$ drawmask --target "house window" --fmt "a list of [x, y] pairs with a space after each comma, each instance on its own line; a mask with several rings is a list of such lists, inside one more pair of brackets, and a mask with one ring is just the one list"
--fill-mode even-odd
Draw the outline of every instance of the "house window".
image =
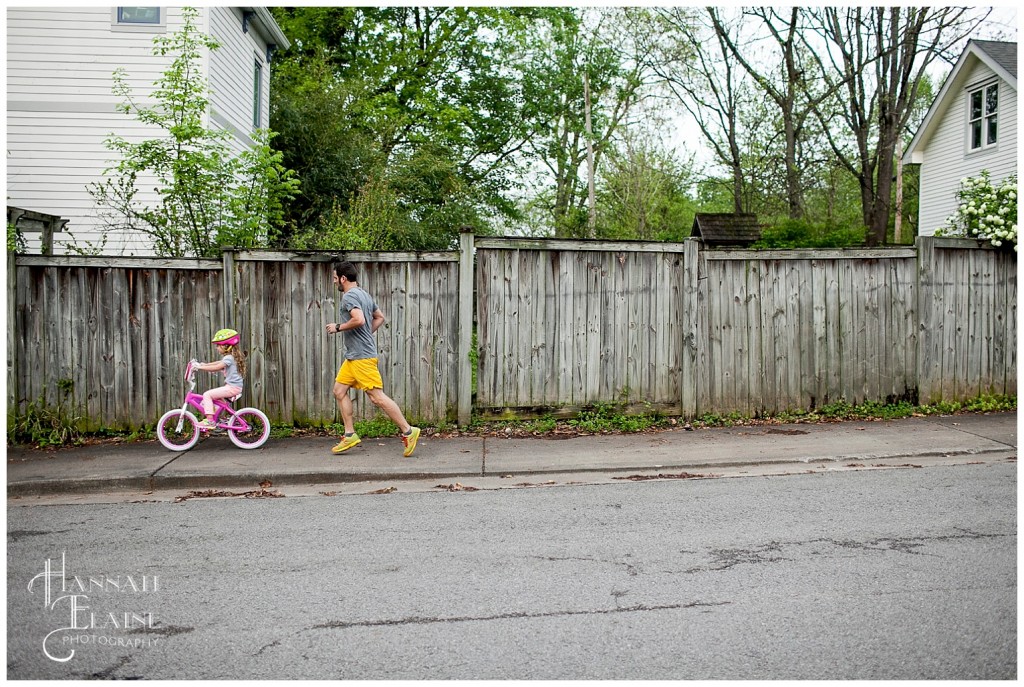
[[117, 7], [117, 22], [120, 24], [144, 24], [157, 25], [161, 24], [160, 7]]
[[253, 126], [257, 129], [261, 127], [261, 113], [262, 91], [262, 65], [258, 59], [254, 63], [253, 100]]
[[973, 151], [996, 145], [998, 138], [998, 84], [992, 84], [987, 86], [970, 91], [968, 96], [969, 108], [968, 118], [969, 132], [969, 148]]
[[111, 30], [118, 32], [166, 33], [166, 11], [159, 7], [116, 7], [111, 9]]

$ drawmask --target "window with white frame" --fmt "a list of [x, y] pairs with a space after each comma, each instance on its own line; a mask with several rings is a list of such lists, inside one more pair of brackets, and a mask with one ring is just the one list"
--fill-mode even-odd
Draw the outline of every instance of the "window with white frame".
[[262, 64], [258, 58], [254, 62], [253, 92], [253, 127], [257, 129], [261, 127], [262, 78]]
[[117, 22], [123, 24], [146, 24], [157, 25], [161, 23], [161, 13], [159, 7], [117, 7]]
[[114, 7], [111, 13], [111, 27], [113, 31], [160, 33], [166, 31], [166, 11], [159, 7]]
[[995, 145], [998, 140], [998, 83], [993, 83], [968, 91], [968, 128], [969, 150], [974, 151]]

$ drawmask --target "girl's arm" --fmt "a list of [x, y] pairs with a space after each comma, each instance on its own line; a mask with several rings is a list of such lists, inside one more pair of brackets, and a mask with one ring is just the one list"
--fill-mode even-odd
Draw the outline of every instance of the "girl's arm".
[[196, 364], [196, 368], [204, 371], [215, 372], [223, 370], [226, 366], [223, 361], [216, 361], [207, 363], [199, 362]]

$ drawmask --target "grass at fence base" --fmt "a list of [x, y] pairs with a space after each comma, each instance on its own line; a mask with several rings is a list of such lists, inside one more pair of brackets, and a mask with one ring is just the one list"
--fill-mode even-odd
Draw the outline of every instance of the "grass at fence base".
[[[918, 406], [906, 401], [892, 403], [868, 402], [854, 405], [842, 400], [811, 410], [794, 410], [763, 417], [749, 417], [737, 412], [725, 415], [707, 414], [689, 421], [655, 412], [625, 414], [620, 404], [598, 404], [570, 418], [556, 418], [550, 415], [528, 420], [507, 419], [497, 420], [474, 419], [470, 426], [461, 430], [451, 422], [429, 423], [416, 419], [410, 420], [425, 430], [427, 435], [451, 435], [478, 436], [507, 434], [534, 436], [588, 434], [629, 434], [688, 426], [692, 428], [721, 427], [755, 424], [808, 423], [862, 420], [890, 420], [914, 416], [945, 415], [961, 413], [1011, 412], [1017, 409], [1016, 396], [983, 395], [963, 402], [947, 402]], [[151, 440], [155, 437], [153, 426], [129, 431], [106, 429], [85, 433], [78, 428], [76, 416], [62, 407], [52, 408], [41, 401], [27, 403], [21, 415], [8, 414], [8, 446], [30, 446], [40, 448], [80, 445], [90, 440], [114, 440], [124, 442]], [[362, 438], [397, 437], [399, 429], [387, 416], [378, 415], [372, 418], [355, 422], [355, 428]], [[334, 423], [325, 427], [308, 428], [279, 424], [271, 425], [271, 437], [276, 439], [313, 434], [339, 436], [345, 431], [342, 424]]]
[[736, 412], [724, 415], [705, 414], [688, 422], [656, 413], [627, 415], [620, 412], [615, 404], [599, 405], [582, 412], [572, 419], [558, 419], [548, 416], [532, 420], [473, 421], [466, 434], [493, 434], [502, 432], [539, 435], [572, 432], [588, 434], [615, 433], [635, 433], [687, 425], [693, 428], [724, 427], [752, 424], [769, 424], [829, 422], [849, 420], [891, 420], [915, 416], [923, 416], [964, 412], [975, 413], [1016, 411], [1017, 405], [1016, 396], [984, 395], [964, 402], [946, 402], [930, 405], [918, 406], [906, 401], [887, 403], [870, 401], [854, 405], [842, 400], [811, 410], [792, 410], [768, 416], [752, 417]]

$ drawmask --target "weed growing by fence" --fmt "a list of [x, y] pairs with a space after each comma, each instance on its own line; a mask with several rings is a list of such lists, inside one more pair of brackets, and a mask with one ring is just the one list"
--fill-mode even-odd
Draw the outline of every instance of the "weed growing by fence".
[[[395, 423], [386, 417], [379, 415], [366, 420], [356, 421], [354, 424], [356, 432], [362, 437], [367, 438], [392, 437], [399, 433], [399, 429]], [[341, 428], [343, 432], [343, 425]]]
[[79, 428], [79, 424], [82, 419], [70, 405], [69, 400], [73, 387], [73, 382], [68, 379], [61, 379], [57, 381], [58, 399], [56, 405], [49, 405], [44, 394], [37, 399], [27, 403], [23, 412], [16, 412], [8, 418], [8, 444], [28, 444], [41, 448], [79, 444], [84, 435]]
[[891, 403], [869, 401], [856, 405], [840, 400], [813, 410], [794, 410], [754, 419], [735, 412], [725, 416], [707, 414], [694, 421], [694, 426], [709, 427], [725, 427], [756, 422], [778, 422], [782, 423], [869, 420], [891, 420], [921, 415], [954, 414], [960, 412], [971, 412], [975, 413], [1016, 411], [1017, 405], [1016, 396], [996, 395], [983, 395], [977, 398], [962, 402], [943, 402], [931, 405], [918, 406], [906, 401]]

